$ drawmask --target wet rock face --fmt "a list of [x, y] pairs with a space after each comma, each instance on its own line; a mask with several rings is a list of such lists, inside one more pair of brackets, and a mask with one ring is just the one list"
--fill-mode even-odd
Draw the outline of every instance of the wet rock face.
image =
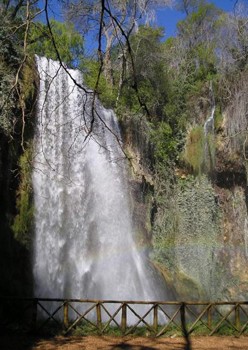
[[247, 214], [248, 202], [247, 174], [248, 170], [246, 137], [247, 133], [247, 105], [246, 100], [241, 93], [242, 98], [235, 95], [230, 105], [226, 107], [221, 128], [215, 131], [215, 164], [210, 178], [198, 175], [198, 179], [191, 176], [182, 168], [177, 170], [175, 174], [177, 178], [173, 185], [173, 190], [168, 196], [165, 191], [166, 198], [158, 210], [153, 238], [156, 261], [160, 261], [165, 271], [164, 275], [168, 282], [176, 291], [178, 299], [227, 300], [242, 300], [247, 299], [248, 291], [248, 218]]
[[[247, 198], [247, 186], [240, 186], [239, 177], [235, 186], [226, 186], [226, 179], [219, 178], [218, 186], [212, 184], [210, 180], [203, 176], [201, 179], [184, 179], [185, 184], [175, 185], [174, 194], [166, 199], [167, 206], [164, 210], [166, 226], [161, 218], [164, 214], [159, 206], [156, 210], [154, 225], [151, 219], [151, 211], [152, 205], [146, 201], [146, 192], [141, 181], [132, 180], [134, 214], [136, 227], [140, 234], [138, 239], [142, 245], [151, 251], [155, 261], [159, 263], [159, 268], [175, 298], [182, 300], [242, 300], [247, 299], [248, 289], [248, 235]], [[160, 225], [160, 231], [151, 234], [156, 226]]]
[[199, 293], [199, 297], [209, 298], [214, 293], [212, 277], [216, 262], [213, 256], [218, 232], [218, 209], [216, 204], [214, 192], [207, 179], [205, 177], [193, 182], [178, 194], [178, 209], [179, 213], [178, 220], [178, 230], [175, 234], [175, 257], [178, 270], [189, 278], [198, 285]]
[[150, 142], [148, 137], [149, 133], [149, 128], [144, 119], [132, 117], [127, 117], [120, 122], [122, 137], [126, 151], [130, 158], [129, 186], [130, 190], [130, 196], [132, 199], [132, 205], [133, 221], [135, 226], [136, 236], [139, 245], [143, 247], [142, 249], [149, 251], [151, 249], [152, 231], [152, 226], [156, 209], [156, 206], [153, 199], [153, 194], [154, 190], [153, 183], [153, 179], [151, 174], [151, 170], [153, 162]]
[[168, 284], [175, 290], [176, 295], [179, 300], [243, 300], [247, 298], [248, 290], [248, 269], [247, 265], [248, 255], [248, 225], [246, 199], [246, 188], [237, 185], [231, 188], [224, 188], [213, 186], [209, 180], [204, 176], [199, 179], [185, 179], [186, 183], [182, 185], [175, 185], [174, 196], [174, 205], [167, 205], [166, 221], [170, 223], [170, 217], [174, 216], [173, 229], [171, 224], [165, 226], [165, 232], [153, 237], [155, 253], [155, 259], [159, 261]]
[[224, 294], [227, 299], [233, 299], [242, 300], [247, 298], [248, 290], [248, 270], [247, 266], [248, 258], [248, 238], [247, 213], [245, 188], [237, 186], [231, 190], [219, 189], [220, 197], [220, 203], [222, 210], [222, 217], [220, 225], [222, 229], [220, 239], [220, 248], [218, 251], [219, 264], [218, 271], [224, 278], [220, 279], [220, 288], [222, 285], [223, 291], [219, 294]]
[[[211, 299], [216, 293], [214, 279], [214, 273], [217, 261], [215, 254], [219, 225], [219, 213], [214, 191], [207, 177], [203, 176], [197, 179], [189, 178], [178, 184], [174, 194], [174, 203], [173, 207], [168, 207], [166, 221], [168, 222], [172, 216], [174, 228], [166, 227], [169, 232], [168, 236], [164, 234], [163, 247], [169, 246], [170, 248], [165, 257], [161, 259], [161, 253], [155, 255], [155, 258], [162, 260], [164, 266], [167, 266], [170, 276], [170, 282], [176, 290], [178, 299], [189, 300], [204, 300]], [[155, 251], [161, 249], [162, 241], [155, 236]]]
[[[166, 179], [168, 173], [159, 181], [164, 181], [158, 200], [156, 181], [151, 182], [149, 176], [149, 166], [146, 160], [149, 156], [148, 147], [143, 138], [143, 134], [131, 122], [125, 130], [125, 136], [126, 145], [135, 153], [137, 161], [135, 165], [136, 173], [132, 178], [131, 182], [134, 201], [133, 202], [137, 231], [142, 233], [139, 240], [151, 250], [151, 256], [163, 274], [164, 278], [177, 299], [184, 300], [247, 300], [248, 290], [248, 221], [247, 209], [248, 198], [247, 177], [248, 163], [244, 158], [244, 139], [239, 138], [247, 128], [246, 121], [243, 117], [246, 113], [245, 106], [242, 101], [242, 119], [239, 118], [240, 105], [235, 97], [233, 104], [228, 107], [223, 115], [223, 124], [219, 130], [215, 130], [215, 163], [211, 178], [202, 174], [197, 177], [190, 175], [188, 171], [182, 167], [167, 172], [174, 172], [175, 179]], [[234, 140], [234, 130], [237, 135], [238, 139]], [[140, 170], [144, 171], [142, 176], [138, 176]], [[152, 183], [151, 187], [143, 185]], [[144, 175], [145, 181], [141, 181]]]
[[143, 182], [133, 179], [129, 181], [131, 192], [131, 196], [133, 204], [133, 211], [132, 209], [133, 216], [133, 220], [135, 227], [137, 239], [139, 243], [146, 249], [149, 249], [151, 238], [151, 227], [149, 215], [150, 214], [149, 209], [148, 203], [146, 201], [146, 192], [142, 183]]

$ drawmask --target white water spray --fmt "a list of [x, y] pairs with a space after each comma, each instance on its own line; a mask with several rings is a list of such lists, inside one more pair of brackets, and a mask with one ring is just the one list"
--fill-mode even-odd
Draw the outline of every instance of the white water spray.
[[210, 115], [207, 119], [204, 124], [205, 147], [204, 152], [205, 150], [204, 160], [205, 171], [212, 171], [214, 167], [214, 152], [213, 141], [215, 126], [215, 112], [216, 108], [214, 94], [213, 90], [212, 81], [210, 83], [210, 93], [211, 107], [211, 111]]
[[211, 112], [209, 118], [205, 121], [204, 126], [204, 133], [206, 137], [209, 134], [213, 134], [214, 132], [214, 121], [215, 107], [216, 109], [215, 104], [214, 104], [211, 109]]
[[[35, 291], [36, 297], [63, 298], [77, 298], [131, 300], [158, 300], [163, 298], [161, 292], [152, 278], [155, 276], [147, 266], [147, 259], [137, 248], [134, 241], [134, 229], [132, 224], [125, 169], [125, 159], [114, 134], [120, 139], [118, 124], [112, 111], [104, 109], [98, 102], [96, 109], [100, 117], [112, 132], [97, 118], [94, 123], [93, 133], [85, 143], [86, 130], [90, 123], [92, 102], [90, 96], [78, 87], [58, 63], [44, 58], [36, 58], [40, 77], [40, 87], [38, 103], [36, 139], [36, 153], [33, 176], [35, 215], [34, 269]], [[82, 77], [79, 71], [69, 70], [70, 75], [81, 85]]]
[[214, 132], [214, 120], [215, 110], [216, 108], [214, 94], [213, 90], [212, 81], [210, 83], [210, 91], [211, 107], [211, 111], [210, 115], [206, 121], [205, 120], [204, 127], [204, 131], [206, 137], [209, 134], [213, 134]]

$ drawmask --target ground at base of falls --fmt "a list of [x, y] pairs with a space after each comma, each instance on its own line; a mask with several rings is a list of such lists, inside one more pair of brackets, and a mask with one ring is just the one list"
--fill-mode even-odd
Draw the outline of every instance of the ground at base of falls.
[[[48, 339], [41, 339], [19, 336], [10, 336], [0, 335], [0, 349], [3, 350], [61, 350], [131, 350], [185, 350], [185, 343], [184, 338], [161, 338], [129, 337], [92, 336], [78, 337], [56, 337]], [[228, 350], [248, 350], [248, 337], [243, 337], [237, 338], [229, 336], [227, 337], [192, 337], [190, 341], [192, 350]]]

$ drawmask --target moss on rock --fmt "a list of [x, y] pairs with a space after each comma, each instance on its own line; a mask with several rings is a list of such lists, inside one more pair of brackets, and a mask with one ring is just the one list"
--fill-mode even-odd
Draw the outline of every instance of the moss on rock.
[[17, 196], [16, 207], [18, 212], [14, 219], [12, 227], [15, 237], [20, 243], [29, 248], [31, 243], [31, 235], [33, 223], [33, 211], [34, 213], [32, 198], [32, 182], [31, 178], [32, 170], [32, 165], [33, 151], [32, 142], [29, 145], [21, 156], [19, 161], [20, 173], [20, 177], [19, 186], [17, 192]]

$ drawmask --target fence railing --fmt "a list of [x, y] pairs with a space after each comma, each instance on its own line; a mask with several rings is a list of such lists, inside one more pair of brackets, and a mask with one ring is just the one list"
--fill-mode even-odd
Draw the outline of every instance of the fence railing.
[[144, 332], [143, 334], [159, 337], [163, 335], [180, 334], [202, 334], [210, 336], [216, 334], [230, 334], [238, 336], [248, 332], [248, 302], [155, 302], [133, 301], [99, 300], [64, 299], [26, 298], [25, 299], [11, 298], [0, 298], [0, 327], [7, 327], [14, 324], [20, 329], [31, 330], [37, 332], [41, 331], [46, 332], [52, 329], [60, 330], [65, 335], [70, 334], [75, 329], [90, 333], [105, 334], [114, 331], [124, 335]]

